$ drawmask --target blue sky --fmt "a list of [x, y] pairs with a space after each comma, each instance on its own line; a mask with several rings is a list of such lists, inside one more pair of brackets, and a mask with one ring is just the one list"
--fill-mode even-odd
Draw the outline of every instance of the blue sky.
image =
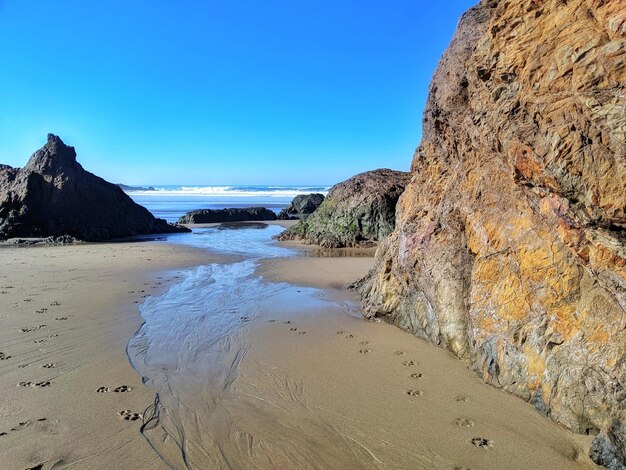
[[333, 184], [359, 172], [381, 167], [407, 170], [421, 135], [421, 116], [431, 75], [457, 24], [459, 16], [476, 1], [421, 2], [416, 0], [378, 1], [276, 1], [166, 1], [0, 0], [0, 162], [21, 167], [32, 152], [44, 144], [47, 132], [57, 133], [69, 144], [75, 146], [83, 167], [109, 180], [137, 184]]

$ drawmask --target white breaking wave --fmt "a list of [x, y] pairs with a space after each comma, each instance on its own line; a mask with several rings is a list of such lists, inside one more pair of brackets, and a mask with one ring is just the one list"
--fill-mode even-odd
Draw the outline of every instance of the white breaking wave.
[[127, 191], [128, 195], [141, 196], [154, 196], [177, 197], [193, 196], [208, 197], [262, 197], [277, 198], [294, 197], [301, 194], [320, 193], [326, 195], [331, 187], [321, 186], [291, 187], [269, 186], [249, 186], [245, 187], [229, 186], [177, 186], [175, 187], [156, 187], [152, 190]]

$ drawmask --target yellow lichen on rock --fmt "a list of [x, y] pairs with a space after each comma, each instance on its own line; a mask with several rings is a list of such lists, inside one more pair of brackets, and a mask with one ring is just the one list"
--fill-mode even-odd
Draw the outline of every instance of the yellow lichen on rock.
[[454, 352], [489, 382], [532, 402], [542, 412], [576, 432], [598, 433], [592, 454], [598, 463], [609, 464], [607, 458], [626, 465], [626, 402], [626, 232], [626, 0], [512, 0], [508, 1], [484, 0], [462, 17], [457, 32], [435, 71], [423, 120], [423, 138], [411, 165], [412, 179], [396, 207], [396, 229], [378, 248], [376, 266], [360, 287], [367, 316], [378, 316]]

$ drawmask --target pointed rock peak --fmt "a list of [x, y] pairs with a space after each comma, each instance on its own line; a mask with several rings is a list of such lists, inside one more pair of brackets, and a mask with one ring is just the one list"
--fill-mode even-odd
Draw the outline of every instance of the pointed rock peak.
[[76, 153], [74, 147], [68, 146], [64, 143], [60, 137], [54, 134], [49, 133], [47, 137], [47, 142], [43, 149], [49, 149], [52, 155], [58, 155], [68, 157], [74, 160], [76, 159]]
[[64, 143], [60, 137], [50, 132], [47, 136], [47, 143], [39, 150], [32, 155], [27, 165], [31, 169], [40, 171], [53, 169], [56, 167], [65, 167], [76, 163], [76, 153], [74, 147], [68, 146]]
[[64, 144], [63, 143], [59, 136], [56, 135], [51, 133], [48, 133], [47, 138], [47, 142], [49, 143], [53, 142], [58, 143]]

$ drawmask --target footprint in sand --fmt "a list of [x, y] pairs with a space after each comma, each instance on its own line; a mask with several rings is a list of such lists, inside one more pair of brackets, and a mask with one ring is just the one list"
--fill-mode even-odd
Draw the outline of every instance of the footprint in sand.
[[27, 333], [41, 329], [45, 328], [48, 325], [40, 325], [36, 326], [30, 327], [25, 327], [20, 329], [19, 332], [26, 333]]
[[29, 381], [27, 382], [21, 382], [17, 385], [20, 387], [48, 387], [52, 384], [48, 381], [44, 381], [36, 383], [34, 383]]
[[48, 363], [41, 366], [43, 368], [52, 369], [50, 368], [55, 368], [56, 366], [56, 364], [54, 363]]
[[474, 438], [470, 441], [474, 446], [486, 449], [493, 447], [494, 443], [494, 441], [484, 438]]
[[406, 353], [403, 351], [394, 351], [394, 355], [399, 356], [404, 356]]
[[339, 335], [341, 335], [345, 334], [345, 331], [340, 330], [340, 331], [335, 332]]
[[40, 308], [42, 309], [35, 310], [34, 313], [37, 314], [42, 314], [46, 312], [47, 312], [47, 308]]
[[6, 353], [1, 352], [0, 353], [0, 360], [6, 360], [11, 359], [11, 356], [9, 355], [4, 354]]
[[368, 341], [362, 341], [358, 343], [361, 345], [365, 345], [363, 346], [370, 344], [370, 342]]
[[472, 470], [468, 467], [462, 466], [455, 466], [454, 465], [453, 470]]
[[455, 420], [455, 422], [456, 426], [469, 428], [475, 426], [475, 422], [472, 420], [468, 418], [459, 418]]
[[306, 334], [306, 331], [299, 331], [299, 334], [302, 335]]
[[68, 318], [67, 316], [63, 316], [61, 317], [56, 317], [55, 320], [61, 321], [69, 319]]
[[346, 334], [345, 338], [351, 339], [355, 338], [355, 336], [351, 334], [347, 335]]
[[268, 322], [273, 323], [277, 321], [273, 319], [269, 319], [271, 320], [268, 320]]
[[458, 402], [461, 403], [467, 403], [469, 400], [469, 398], [464, 396], [458, 396], [454, 399]]
[[298, 329], [294, 327], [295, 328], [290, 328], [290, 331], [297, 331]]
[[421, 373], [413, 373], [409, 376], [412, 378], [417, 379], [419, 378], [423, 378], [423, 374]]
[[292, 324], [293, 322], [288, 320], [283, 322], [285, 324]]
[[408, 360], [410, 361], [404, 361], [402, 364], [405, 366], [409, 367], [416, 366], [417, 364], [417, 362], [413, 360]]
[[41, 339], [39, 340], [34, 340], [33, 342], [36, 344], [40, 344], [46, 341], [45, 339]]
[[111, 388], [102, 386], [103, 387], [99, 387], [96, 391], [96, 393], [106, 393], [110, 392], [110, 389]]
[[29, 298], [26, 299], [23, 299], [23, 302], [30, 302], [33, 300]]
[[362, 354], [367, 354], [371, 352], [371, 350], [369, 349], [361, 349], [359, 352]]
[[54, 301], [50, 303], [50, 306], [60, 306], [61, 304], [62, 303], [58, 301]]
[[123, 410], [117, 413], [123, 419], [129, 421], [134, 421], [138, 420], [142, 418], [142, 416], [140, 413], [134, 412], [130, 410]]
[[125, 385], [123, 385], [116, 387], [113, 391], [116, 393], [122, 393], [129, 392], [133, 389], [129, 386]]
[[[19, 422], [18, 425], [10, 429], [10, 431], [15, 432], [13, 431], [18, 431], [23, 428], [27, 426], [29, 426], [34, 423], [31, 421], [25, 421], [23, 422]], [[35, 421], [41, 422], [47, 420], [47, 418], [40, 418]]]
[[423, 394], [424, 393], [420, 390], [412, 389], [406, 392], [407, 395], [412, 396], [422, 396]]

